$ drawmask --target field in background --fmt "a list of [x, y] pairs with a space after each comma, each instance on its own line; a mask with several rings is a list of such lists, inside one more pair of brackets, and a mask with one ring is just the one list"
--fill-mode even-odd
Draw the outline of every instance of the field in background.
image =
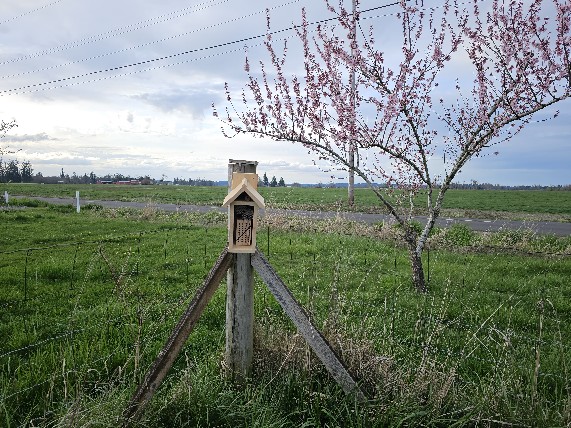
[[[500, 218], [529, 219], [529, 215], [535, 215], [534, 220], [544, 219], [548, 220], [571, 221], [571, 191], [507, 191], [485, 190], [450, 190], [445, 199], [443, 216], [471, 216], [477, 218]], [[52, 185], [30, 184], [0, 184], [0, 197], [6, 191], [14, 195], [74, 198], [78, 189], [83, 200], [108, 200], [207, 205], [220, 205], [227, 193], [226, 187], [156, 186], [98, 185]], [[311, 188], [259, 188], [269, 207], [275, 208], [321, 210], [347, 210], [347, 189]], [[356, 189], [356, 211], [373, 212], [381, 211], [377, 197], [368, 189]], [[417, 199], [417, 204], [421, 207], [427, 197], [421, 193]]]
[[[254, 378], [247, 387], [236, 387], [224, 380], [221, 365], [224, 342], [224, 285], [219, 289], [145, 416], [142, 426], [304, 427], [334, 426], [363, 427], [407, 425], [440, 426], [464, 425], [565, 426], [571, 423], [571, 308], [569, 238], [545, 238], [532, 254], [513, 252], [519, 244], [530, 246], [524, 233], [497, 234], [498, 248], [477, 248], [477, 238], [463, 227], [439, 232], [424, 260], [430, 276], [430, 294], [422, 296], [411, 290], [406, 253], [391, 236], [392, 230], [362, 229], [363, 225], [266, 217], [260, 229], [258, 245], [360, 381], [371, 400], [367, 405], [357, 405], [346, 397], [307, 348], [262, 283], [256, 278], [256, 333]], [[0, 426], [112, 426], [198, 286], [226, 243], [225, 214], [164, 213], [150, 208], [143, 210], [86, 208], [78, 215], [71, 206], [51, 206], [0, 212]], [[177, 188], [159, 187], [148, 191], [178, 192]], [[511, 250], [503, 251], [501, 241]]]

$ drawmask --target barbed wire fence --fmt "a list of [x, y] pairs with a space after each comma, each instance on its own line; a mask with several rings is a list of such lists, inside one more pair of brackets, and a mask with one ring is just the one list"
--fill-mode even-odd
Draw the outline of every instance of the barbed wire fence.
[[[85, 397], [98, 398], [118, 387], [130, 392], [135, 388], [161, 348], [170, 331], [226, 243], [225, 230], [205, 227], [167, 229], [109, 237], [103, 240], [87, 240], [0, 252], [0, 407], [12, 426], [39, 424], [62, 416], [62, 410]], [[479, 319], [471, 305], [451, 301], [449, 289], [459, 288], [461, 298], [481, 285], [470, 270], [476, 255], [467, 251], [454, 273], [439, 268], [444, 253], [431, 250], [429, 276], [445, 291], [422, 299], [410, 300], [406, 257], [396, 245], [388, 245], [381, 252], [362, 244], [355, 245], [350, 232], [325, 241], [319, 233], [292, 233], [294, 229], [274, 228], [269, 222], [259, 233], [259, 246], [294, 291], [302, 304], [326, 333], [337, 338], [338, 351], [352, 362], [343, 340], [350, 336], [376, 343], [377, 352], [387, 354], [396, 361], [411, 359], [430, 361], [464, 360], [465, 364], [483, 365], [491, 370], [508, 359], [521, 357], [522, 349], [548, 349], [560, 356], [571, 355], [571, 341], [562, 323], [564, 318], [546, 291], [550, 286], [550, 271], [568, 269], [568, 255], [551, 255], [543, 260], [544, 270], [531, 270], [519, 287], [538, 284], [533, 294], [524, 302], [516, 287], [486, 320]], [[224, 293], [219, 290], [204, 321], [213, 331], [215, 345], [223, 348], [224, 314]], [[291, 329], [258, 283], [260, 323], [278, 322]], [[551, 366], [533, 376], [569, 382], [568, 372], [556, 370]], [[525, 304], [532, 307], [524, 320], [520, 312], [508, 316], [509, 324], [497, 321], [497, 315]], [[497, 275], [495, 260], [503, 257], [499, 251], [476, 276]], [[505, 275], [527, 267], [502, 258], [502, 271]], [[462, 345], [447, 336], [451, 329], [466, 336]], [[538, 328], [550, 329], [552, 334], [538, 334]], [[198, 351], [207, 349], [209, 345], [197, 345]], [[498, 290], [504, 280], [499, 276]]]

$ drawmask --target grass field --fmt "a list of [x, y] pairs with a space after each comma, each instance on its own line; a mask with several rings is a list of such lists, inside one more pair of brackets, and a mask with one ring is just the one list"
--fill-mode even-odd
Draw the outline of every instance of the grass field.
[[[166, 381], [146, 411], [140, 426], [276, 427], [495, 426], [568, 426], [571, 422], [571, 266], [569, 238], [534, 246], [526, 237], [498, 235], [494, 239], [535, 249], [533, 254], [478, 247], [477, 237], [460, 227], [435, 239], [424, 263], [428, 266], [431, 293], [422, 296], [411, 290], [406, 252], [393, 240], [382, 237], [391, 231], [362, 230], [360, 225], [337, 225], [334, 220], [312, 224], [271, 216], [260, 226], [259, 246], [368, 393], [369, 403], [357, 404], [344, 395], [297, 334], [258, 277], [255, 286], [255, 373], [247, 386], [235, 386], [225, 379], [221, 365], [224, 343], [224, 285], [218, 290]], [[72, 206], [41, 207], [0, 211], [0, 426], [117, 426], [122, 410], [187, 304], [225, 244], [225, 216], [121, 209], [111, 211], [89, 206], [76, 215]], [[548, 256], [540, 253], [547, 244], [562, 250]]]
[[[571, 191], [504, 191], [482, 190], [450, 190], [445, 199], [443, 216], [470, 216], [484, 218], [500, 218], [529, 219], [529, 215], [535, 215], [535, 220], [543, 218], [549, 220], [571, 221]], [[15, 195], [75, 198], [75, 192], [79, 189], [81, 198], [89, 200], [93, 199], [166, 203], [209, 205], [220, 205], [227, 193], [227, 189], [223, 187], [159, 186], [76, 185], [4, 184], [0, 184], [0, 194], [6, 192]], [[310, 188], [259, 188], [269, 207], [276, 208], [301, 208], [313, 210], [348, 210], [346, 189]], [[369, 189], [356, 189], [356, 211], [379, 212], [381, 208], [377, 198]], [[425, 196], [421, 194], [417, 199], [417, 206], [422, 207]]]

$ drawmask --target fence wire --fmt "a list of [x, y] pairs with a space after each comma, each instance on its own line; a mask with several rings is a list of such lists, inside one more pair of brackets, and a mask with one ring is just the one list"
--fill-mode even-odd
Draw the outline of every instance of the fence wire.
[[[0, 404], [15, 426], [41, 425], [57, 418], [58, 408], [83, 396], [98, 397], [115, 386], [134, 391], [226, 242], [225, 231], [206, 228], [155, 231], [3, 252], [0, 264]], [[567, 257], [521, 260], [500, 253], [489, 255], [483, 265], [473, 253], [457, 254], [452, 262], [448, 253], [431, 250], [427, 278], [437, 292], [420, 298], [411, 294], [406, 253], [386, 243], [377, 248], [372, 240], [355, 243], [351, 236], [335, 235], [326, 240], [321, 234], [296, 234], [268, 228], [257, 237], [261, 249], [318, 325], [334, 338], [352, 336], [373, 342], [375, 351], [403, 364], [407, 361], [458, 361], [475, 368], [474, 377], [520, 357], [532, 364], [538, 349], [552, 359], [571, 356], [571, 332], [568, 324], [568, 284], [561, 284], [561, 277], [570, 272], [570, 261]], [[219, 352], [223, 346], [224, 296], [223, 286], [202, 318], [202, 339], [188, 345], [194, 354]], [[256, 312], [261, 324], [278, 323], [285, 329], [292, 329], [258, 279]], [[479, 287], [489, 287], [486, 276], [498, 277], [498, 286], [481, 300], [499, 298], [495, 310], [482, 319], [472, 297]], [[568, 375], [555, 363], [544, 367], [538, 376], [569, 383]], [[519, 282], [507, 281], [507, 276], [518, 273]], [[177, 364], [185, 365], [181, 356]]]

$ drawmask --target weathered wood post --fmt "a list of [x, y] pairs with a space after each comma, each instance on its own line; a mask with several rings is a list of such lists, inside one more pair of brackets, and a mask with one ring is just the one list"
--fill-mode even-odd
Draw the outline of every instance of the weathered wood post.
[[76, 212], [79, 213], [80, 213], [80, 192], [78, 191], [76, 191]]
[[[254, 320], [253, 301], [254, 297], [253, 282], [253, 269], [251, 265], [251, 253], [235, 253], [233, 263], [228, 271], [227, 278], [226, 323], [226, 336], [225, 363], [228, 376], [238, 382], [242, 382], [251, 376], [253, 352], [253, 328]], [[228, 166], [228, 182], [229, 194], [232, 190], [234, 173], [255, 174], [258, 162], [254, 161], [236, 160], [230, 159]], [[228, 228], [231, 229], [231, 208], [228, 206]], [[234, 185], [241, 184], [235, 182]]]
[[264, 199], [257, 191], [258, 177], [255, 172], [258, 162], [229, 160], [229, 192], [222, 205], [228, 208], [228, 243], [203, 285], [198, 291], [135, 393], [123, 414], [123, 427], [129, 427], [135, 424], [172, 366], [199, 317], [213, 295], [225, 272], [227, 272], [226, 332], [226, 349], [225, 358], [228, 374], [234, 381], [243, 383], [251, 376], [253, 349], [253, 297], [253, 273], [255, 269], [291, 320], [333, 377], [348, 394], [354, 395], [358, 401], [365, 401], [366, 397], [343, 363], [310, 319], [309, 315], [297, 301], [267, 260], [256, 248], [258, 210], [265, 207]]
[[7, 191], [5, 191], [4, 194], [5, 204], [8, 205], [9, 201], [9, 195]]

